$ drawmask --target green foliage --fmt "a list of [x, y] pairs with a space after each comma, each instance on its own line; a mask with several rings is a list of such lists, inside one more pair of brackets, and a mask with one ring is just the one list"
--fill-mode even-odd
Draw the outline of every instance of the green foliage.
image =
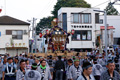
[[106, 8], [107, 15], [118, 15], [119, 14], [117, 10], [115, 9], [113, 5], [110, 5], [110, 2]]
[[49, 17], [41, 19], [39, 23], [38, 23], [36, 28], [37, 34], [39, 34], [41, 30], [40, 31], [40, 27], [42, 29], [48, 28], [51, 28], [51, 22], [53, 19], [52, 15], [51, 17], [50, 15]]
[[79, 7], [90, 8], [92, 6], [85, 1], [83, 0], [59, 0], [55, 6], [54, 7], [54, 11], [53, 9], [52, 13], [56, 19], [57, 15], [57, 13], [60, 8], [63, 7]]
[[37, 29], [37, 35], [39, 32], [38, 31], [40, 31], [39, 27], [40, 28], [42, 28], [42, 29], [46, 28], [50, 28], [51, 26], [51, 20], [52, 22], [53, 18], [57, 18], [57, 14], [58, 10], [62, 7], [80, 7], [89, 8], [92, 6], [85, 1], [83, 0], [58, 0], [58, 1], [54, 7], [54, 10], [52, 12], [53, 16], [50, 16], [46, 18], [41, 19], [37, 26], [36, 30]]

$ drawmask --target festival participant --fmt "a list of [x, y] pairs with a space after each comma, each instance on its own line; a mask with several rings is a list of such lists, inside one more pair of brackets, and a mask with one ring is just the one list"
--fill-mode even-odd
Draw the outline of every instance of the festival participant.
[[77, 80], [95, 80], [91, 73], [92, 73], [92, 64], [89, 62], [84, 62], [82, 68], [83, 68], [83, 72], [82, 73], [78, 78]]
[[73, 63], [72, 59], [68, 59], [68, 65], [66, 71], [66, 79], [69, 80], [70, 80], [69, 73], [69, 71], [70, 67], [74, 64]]
[[52, 80], [52, 77], [50, 72], [50, 68], [46, 66], [46, 60], [43, 60], [39, 63], [42, 64], [38, 67], [37, 71], [38, 70], [41, 75], [41, 80]]
[[0, 80], [2, 79], [2, 71], [3, 65], [2, 58], [0, 56]]
[[94, 76], [96, 80], [100, 80], [101, 73], [103, 72], [103, 68], [102, 65], [97, 63], [97, 59], [94, 59], [93, 64], [94, 62], [93, 67], [93, 72], [92, 70], [93, 76]]
[[25, 76], [25, 80], [41, 80], [41, 76], [39, 72], [37, 71], [37, 67], [38, 67], [36, 63], [33, 63], [31, 68], [33, 69], [31, 70], [26, 71]]
[[69, 76], [70, 80], [75, 80], [81, 75], [82, 69], [82, 68], [79, 63], [80, 63], [79, 59], [75, 59], [74, 62], [74, 64], [70, 67], [69, 72]]
[[59, 56], [58, 57], [58, 61], [56, 61], [55, 66], [54, 68], [55, 72], [56, 75], [54, 76], [56, 76], [55, 79], [56, 80], [63, 80], [63, 72], [65, 71], [65, 67], [64, 62], [60, 59], [63, 57]]
[[31, 69], [31, 65], [29, 64], [29, 60], [28, 59], [24, 62], [26, 62], [26, 70], [30, 70]]
[[114, 70], [115, 68], [115, 64], [113, 60], [108, 60], [106, 67], [109, 68], [101, 74], [100, 80], [120, 80], [120, 76], [118, 72]]
[[[3, 73], [2, 80], [16, 80], [16, 74], [15, 73], [17, 72], [16, 67], [13, 63], [13, 61], [12, 57], [8, 57], [7, 61], [8, 59], [8, 63], [6, 63], [5, 67], [4, 65]], [[4, 78], [4, 76], [5, 76], [5, 77]]]
[[26, 72], [25, 67], [26, 64], [24, 60], [21, 60], [20, 63], [20, 70], [19, 68], [16, 74], [16, 80], [24, 80], [25, 72]]

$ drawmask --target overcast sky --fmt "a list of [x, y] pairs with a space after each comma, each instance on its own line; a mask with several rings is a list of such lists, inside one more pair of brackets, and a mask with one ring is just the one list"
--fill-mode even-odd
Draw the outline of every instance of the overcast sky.
[[[57, 0], [0, 0], [0, 8], [4, 9], [3, 10], [1, 14], [0, 12], [0, 17], [1, 15], [5, 15], [5, 14], [13, 17], [16, 18], [26, 21], [27, 21], [28, 18], [29, 20], [33, 18], [32, 17], [38, 18], [38, 20], [44, 17], [51, 16], [51, 11], [52, 11], [55, 4], [56, 4]], [[86, 1], [93, 7], [97, 5], [106, 1], [109, 1], [107, 0], [84, 0]], [[102, 10], [106, 8], [104, 7], [106, 7], [108, 3], [106, 3], [102, 5], [97, 7], [98, 8], [100, 8]], [[120, 13], [120, 5], [116, 5], [115, 7]], [[110, 0], [113, 1], [115, 0]], [[5, 7], [6, 4], [6, 9]]]

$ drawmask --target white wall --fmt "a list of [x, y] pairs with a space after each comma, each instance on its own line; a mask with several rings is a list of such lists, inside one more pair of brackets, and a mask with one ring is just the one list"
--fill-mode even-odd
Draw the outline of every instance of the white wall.
[[[0, 43], [0, 45], [1, 43], [0, 48], [5, 48], [6, 44], [6, 43], [10, 43], [10, 39], [12, 38], [12, 35], [6, 35], [6, 30], [27, 30], [28, 33], [28, 27], [29, 26], [24, 26], [20, 25], [22, 26], [18, 25], [14, 26], [15, 25], [0, 25], [0, 33], [1, 31]], [[25, 47], [29, 47], [29, 39], [28, 41], [29, 37], [28, 34], [27, 35], [23, 35], [23, 39], [21, 40], [13, 40], [15, 44], [16, 43], [25, 43]]]
[[[120, 15], [108, 15], [107, 18], [107, 24], [109, 24], [109, 26], [113, 26], [115, 28], [113, 36], [114, 38], [118, 38], [119, 37], [120, 39], [120, 32], [119, 34], [120, 30]], [[104, 20], [104, 16], [102, 15], [101, 14], [100, 19], [103, 19]], [[105, 21], [103, 21], [103, 22], [104, 22]]]
[[[95, 21], [95, 13], [99, 13], [94, 11], [93, 10], [95, 9], [84, 8], [80, 8], [66, 7], [62, 7], [58, 12], [58, 16], [62, 14], [63, 13], [67, 13], [67, 32], [70, 32], [72, 29], [77, 30], [91, 30], [92, 32], [92, 40], [90, 41], [71, 41], [71, 36], [69, 36], [69, 41], [70, 41], [68, 45], [67, 43], [67, 48], [70, 48], [68, 49], [73, 48], [93, 48], [94, 47], [95, 49], [95, 44], [93, 47], [93, 42], [95, 42], [95, 30], [100, 30], [99, 26], [96, 26]], [[91, 19], [92, 23], [90, 24], [80, 24], [82, 23], [74, 24], [72, 22], [72, 18], [71, 13], [91, 13], [91, 15], [92, 21]], [[70, 27], [73, 25], [89, 25], [93, 27], [91, 28], [74, 28]], [[100, 9], [96, 8], [95, 11], [97, 9], [98, 10]]]
[[[0, 25], [0, 30], [1, 34], [0, 41], [0, 48], [1, 48], [5, 49], [6, 45], [6, 43], [9, 43], [9, 47], [11, 47], [10, 44], [10, 40], [12, 37], [12, 35], [6, 35], [6, 30], [27, 30], [27, 32], [29, 32], [28, 29], [28, 25]], [[21, 43], [25, 43], [25, 46], [23, 47], [27, 47], [29, 50], [29, 33], [25, 35], [23, 35], [23, 39], [21, 40], [13, 40], [13, 42], [18, 44]]]

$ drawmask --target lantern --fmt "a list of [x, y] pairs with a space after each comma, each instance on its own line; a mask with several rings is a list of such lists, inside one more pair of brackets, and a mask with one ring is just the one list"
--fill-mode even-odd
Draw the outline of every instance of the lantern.
[[41, 38], [42, 37], [42, 33], [39, 33], [39, 37]]
[[74, 32], [74, 28], [71, 33], [73, 35], [75, 31]]
[[54, 17], [53, 22], [57, 23], [59, 21], [57, 20], [59, 19], [55, 18]]
[[49, 34], [49, 30], [46, 30], [47, 36]]
[[3, 9], [0, 9], [0, 14], [2, 10]]

